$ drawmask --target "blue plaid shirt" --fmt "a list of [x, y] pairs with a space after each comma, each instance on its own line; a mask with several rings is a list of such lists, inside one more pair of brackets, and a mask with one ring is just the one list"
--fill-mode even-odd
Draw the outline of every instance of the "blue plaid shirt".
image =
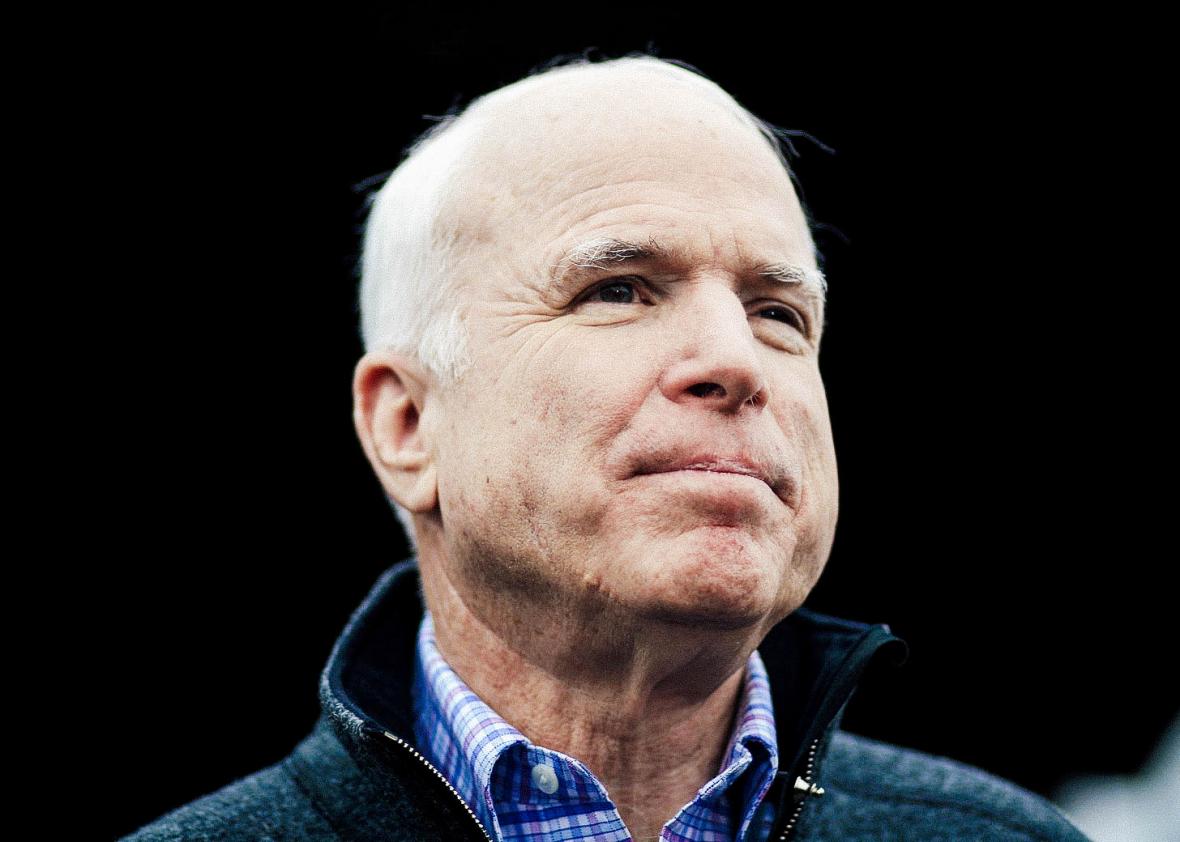
[[[452, 783], [493, 837], [506, 842], [568, 842], [575, 840], [630, 842], [630, 835], [603, 785], [584, 764], [567, 755], [535, 745], [486, 705], [450, 668], [437, 649], [431, 613], [427, 611], [420, 626], [413, 690], [416, 738], [420, 750]], [[734, 727], [720, 771], [665, 825], [659, 838], [665, 842], [743, 842], [755, 812], [773, 781], [778, 762], [772, 704], [766, 670], [756, 650], [750, 655]]]

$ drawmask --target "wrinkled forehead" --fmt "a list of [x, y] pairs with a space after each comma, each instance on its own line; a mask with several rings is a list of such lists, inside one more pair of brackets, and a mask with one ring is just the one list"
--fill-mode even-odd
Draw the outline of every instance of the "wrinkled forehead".
[[445, 239], [462, 255], [491, 248], [537, 250], [559, 235], [566, 223], [597, 214], [606, 222], [614, 204], [624, 203], [632, 210], [648, 201], [654, 209], [669, 192], [709, 194], [715, 186], [740, 187], [761, 218], [781, 219], [800, 249], [810, 249], [810, 236], [789, 176], [769, 142], [726, 95], [706, 81], [685, 72], [683, 80], [652, 69], [587, 66], [533, 77], [504, 88], [473, 104], [461, 119], [475, 121], [472, 141], [452, 175], [451, 187], [440, 209], [439, 223], [447, 229]]

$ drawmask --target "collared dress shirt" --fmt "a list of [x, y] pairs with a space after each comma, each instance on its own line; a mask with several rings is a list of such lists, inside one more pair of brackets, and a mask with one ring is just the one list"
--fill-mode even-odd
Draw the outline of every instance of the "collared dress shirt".
[[[632, 839], [604, 786], [582, 762], [560, 752], [536, 745], [498, 715], [469, 688], [448, 665], [437, 648], [432, 617], [427, 610], [419, 629], [413, 693], [416, 739], [420, 751], [446, 776], [494, 838], [508, 842], [571, 842], [577, 840], [624, 842]], [[752, 819], [778, 769], [778, 756], [768, 675], [757, 650], [748, 661], [734, 725], [719, 772], [662, 828], [662, 842], [745, 842]]]

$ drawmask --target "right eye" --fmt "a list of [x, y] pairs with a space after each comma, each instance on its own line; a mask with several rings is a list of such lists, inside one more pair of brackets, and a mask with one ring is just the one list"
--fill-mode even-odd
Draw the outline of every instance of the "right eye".
[[637, 302], [638, 278], [631, 280], [624, 278], [613, 278], [597, 285], [591, 289], [579, 300], [580, 302], [591, 301], [598, 303], [608, 303], [629, 304]]

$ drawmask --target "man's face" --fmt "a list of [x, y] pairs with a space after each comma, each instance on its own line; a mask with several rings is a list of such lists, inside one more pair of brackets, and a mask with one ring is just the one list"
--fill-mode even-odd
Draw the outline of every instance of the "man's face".
[[[759, 273], [783, 265], [816, 269], [805, 220], [790, 182], [765, 140], [718, 108], [691, 98], [673, 83], [620, 75], [612, 87], [589, 83], [528, 95], [488, 123], [477, 155], [461, 173], [448, 215], [458, 250], [457, 278], [474, 364], [462, 380], [439, 395], [435, 453], [448, 576], [478, 613], [483, 602], [506, 594], [520, 605], [544, 601], [654, 621], [768, 627], [802, 603], [823, 570], [837, 521], [837, 468], [817, 352], [823, 307], [802, 289]], [[611, 240], [642, 246], [648, 255], [578, 271], [564, 257], [579, 244]], [[746, 462], [770, 481], [724, 471]]]

